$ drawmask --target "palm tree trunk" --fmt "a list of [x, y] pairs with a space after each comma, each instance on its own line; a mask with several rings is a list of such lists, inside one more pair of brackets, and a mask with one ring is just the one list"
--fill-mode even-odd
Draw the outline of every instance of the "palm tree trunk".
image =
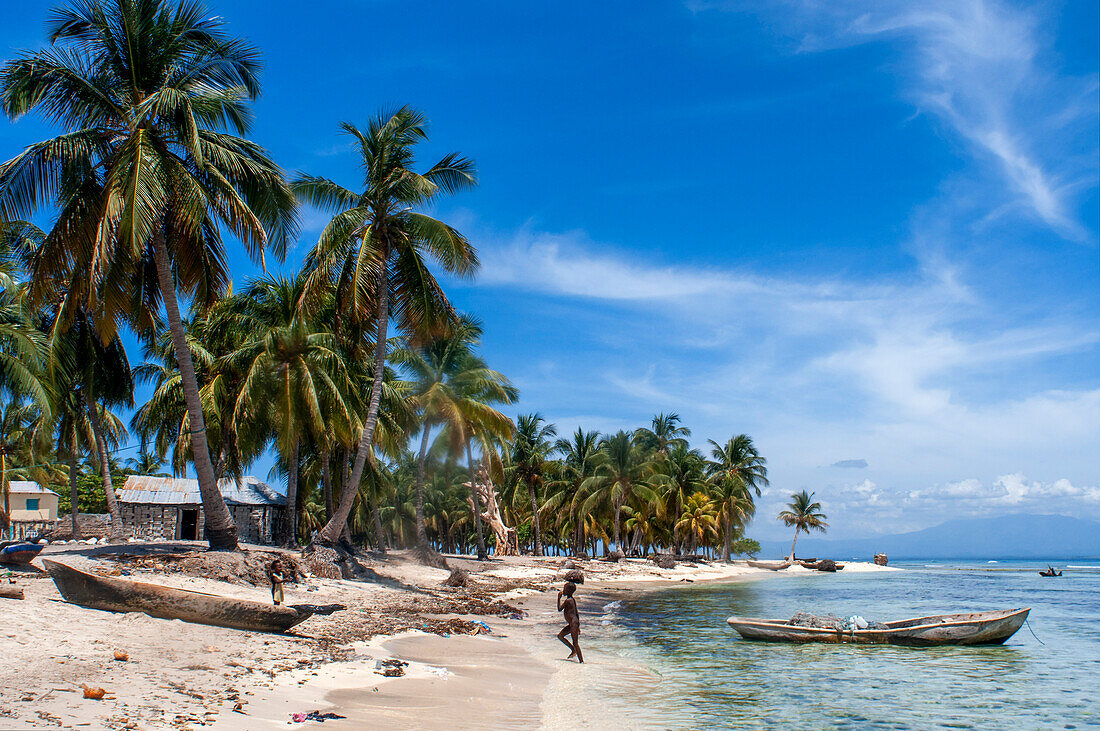
[[330, 469], [330, 455], [326, 450], [320, 454], [321, 461], [323, 490], [326, 508], [326, 521], [332, 517], [334, 508]]
[[109, 532], [112, 539], [119, 537], [123, 531], [123, 527], [121, 514], [114, 491], [107, 448], [97, 405], [90, 400], [83, 399], [93, 431], [104, 489], [110, 518], [110, 527]]
[[681, 553], [681, 542], [679, 536], [679, 522], [681, 509], [680, 493], [677, 489], [674, 495], [674, 509], [673, 544], [673, 553], [678, 557]]
[[373, 517], [376, 545], [376, 550], [381, 553], [385, 553], [386, 549], [377, 497], [372, 496], [371, 501], [371, 505]]
[[79, 540], [81, 536], [79, 526], [79, 500], [78, 479], [77, 460], [78, 454], [76, 439], [75, 428], [71, 439], [68, 457], [69, 467], [69, 477], [71, 508], [70, 512], [71, 518], [71, 540]]
[[528, 479], [527, 481], [533, 516], [533, 556], [543, 556], [543, 549], [540, 536], [541, 532], [536, 494], [533, 480]]
[[798, 536], [799, 532], [799, 528], [796, 526], [796, 530], [790, 553], [789, 560], [793, 560], [795, 556], [795, 546]]
[[350, 482], [352, 489], [346, 483], [336, 512], [325, 525], [320, 534], [323, 539], [330, 542], [338, 540], [342, 526], [345, 524], [352, 508], [355, 496], [363, 474], [368, 454], [372, 448], [375, 429], [377, 424], [386, 355], [390, 295], [387, 262], [389, 257], [384, 257], [379, 273], [378, 289], [379, 303], [378, 320], [374, 359], [374, 379], [364, 427], [360, 439]]
[[[0, 527], [7, 531], [11, 524], [10, 515], [11, 511], [10, 504], [10, 487], [7, 478], [7, 456], [6, 452], [0, 452], [0, 490], [3, 494], [3, 519], [0, 523]], [[0, 534], [0, 537], [8, 538], [6, 534]]]
[[422, 429], [423, 433], [421, 446], [418, 456], [416, 490], [416, 525], [417, 547], [422, 550], [430, 549], [426, 532], [423, 504], [423, 491], [425, 467], [431, 424], [425, 421]]
[[297, 528], [297, 520], [298, 516], [297, 503], [298, 474], [299, 470], [299, 438], [295, 436], [289, 457], [288, 472], [288, 487], [286, 496], [289, 530], [285, 541], [287, 546], [292, 548], [298, 545]]
[[192, 457], [203, 505], [205, 532], [210, 548], [214, 550], [238, 550], [237, 528], [221, 494], [211, 461], [202, 406], [194, 366], [182, 321], [170, 262], [162, 226], [157, 225], [153, 238], [153, 246], [159, 285], [164, 302], [188, 412], [192, 450]]
[[728, 562], [730, 561], [731, 541], [730, 542], [731, 534], [731, 519], [727, 512], [724, 519], [723, 553], [722, 560]]
[[620, 543], [620, 515], [622, 504], [617, 500], [613, 500], [613, 544], [616, 550], [621, 550]]
[[583, 533], [584, 531], [583, 520], [583, 516], [578, 512], [575, 518], [575, 553], [579, 555], [584, 552], [585, 545]]
[[477, 478], [477, 474], [475, 470], [470, 441], [467, 439], [466, 444], [470, 482], [470, 491], [475, 525], [477, 544], [477, 557], [479, 561], [487, 560], [488, 556], [484, 538], [481, 516], [481, 509], [480, 500], [475, 485]]

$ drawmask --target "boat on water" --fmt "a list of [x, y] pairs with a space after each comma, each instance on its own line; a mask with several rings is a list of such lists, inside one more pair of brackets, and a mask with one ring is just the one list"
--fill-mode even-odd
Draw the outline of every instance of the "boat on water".
[[784, 561], [764, 561], [748, 560], [747, 563], [750, 567], [776, 571], [785, 569], [792, 565], [790, 562]]
[[885, 644], [921, 647], [951, 645], [1001, 645], [1021, 628], [1029, 615], [1030, 608], [928, 616], [883, 623], [866, 629], [843, 629], [796, 625], [790, 624], [787, 620], [740, 617], [730, 617], [726, 622], [745, 639], [758, 641], [800, 643], [816, 642], [821, 643]]
[[1039, 574], [1044, 577], [1059, 577], [1063, 575], [1061, 570], [1056, 570], [1052, 567], [1048, 567], [1048, 569], [1039, 571]]
[[44, 548], [43, 544], [21, 541], [7, 541], [0, 544], [0, 564], [13, 565], [25, 565], [30, 563]]
[[119, 578], [92, 574], [55, 560], [43, 559], [43, 563], [65, 601], [89, 608], [118, 612], [141, 612], [153, 617], [252, 631], [284, 632], [315, 614], [327, 615], [346, 608], [342, 605], [276, 605]]

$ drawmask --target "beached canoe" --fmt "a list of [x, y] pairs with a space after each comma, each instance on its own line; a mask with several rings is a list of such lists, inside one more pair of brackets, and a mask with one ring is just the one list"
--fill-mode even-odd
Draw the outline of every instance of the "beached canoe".
[[36, 543], [22, 542], [8, 542], [0, 545], [0, 564], [15, 565], [25, 565], [30, 563], [43, 550], [44, 546]]
[[727, 623], [744, 638], [750, 640], [795, 643], [821, 642], [826, 643], [886, 644], [909, 646], [972, 645], [1001, 645], [1021, 628], [1031, 608], [929, 616], [884, 623], [886, 628], [843, 630], [791, 625], [786, 620], [737, 617], [729, 617]]
[[281, 606], [112, 577], [94, 575], [56, 561], [43, 559], [43, 563], [65, 601], [89, 608], [119, 612], [141, 612], [154, 617], [251, 631], [282, 632], [304, 621], [314, 614], [329, 614], [344, 609], [343, 605], [305, 605]]
[[793, 565], [786, 561], [761, 561], [749, 560], [746, 562], [750, 567], [776, 571], [785, 569]]

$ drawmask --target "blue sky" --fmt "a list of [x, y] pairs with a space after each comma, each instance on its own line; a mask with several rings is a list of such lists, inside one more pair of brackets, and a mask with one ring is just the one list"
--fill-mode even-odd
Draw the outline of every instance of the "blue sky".
[[[323, 174], [357, 188], [356, 160], [336, 131], [341, 120], [363, 123], [380, 109], [410, 103], [433, 122], [424, 162], [458, 149], [478, 161], [481, 186], [439, 205], [434, 213], [458, 225], [479, 247], [484, 269], [476, 282], [449, 282], [454, 302], [486, 322], [485, 356], [522, 388], [521, 411], [540, 411], [562, 430], [634, 428], [659, 411], [677, 411], [693, 429], [696, 446], [743, 432], [753, 435], [770, 463], [772, 483], [751, 533], [765, 539], [787, 534], [772, 518], [790, 491], [815, 489], [838, 536], [918, 528], [961, 516], [1050, 511], [1100, 519], [1100, 184], [1100, 107], [1096, 2], [1007, 3], [975, 0], [849, 2], [454, 3], [320, 2], [217, 0], [210, 7], [266, 53], [265, 83], [254, 135], [288, 169]], [[42, 44], [42, 4], [6, 7], [0, 42], [5, 53]], [[37, 120], [0, 124], [0, 153], [5, 159], [48, 132]], [[285, 266], [297, 266], [325, 219], [306, 210], [302, 238]], [[242, 279], [254, 270], [237, 248], [234, 261]]]

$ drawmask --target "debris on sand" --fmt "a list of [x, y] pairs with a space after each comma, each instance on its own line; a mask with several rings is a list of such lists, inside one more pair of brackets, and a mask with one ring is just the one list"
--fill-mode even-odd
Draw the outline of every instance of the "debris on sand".
[[468, 572], [466, 570], [459, 568], [454, 568], [446, 580], [444, 580], [443, 584], [450, 587], [466, 587], [472, 582]]
[[125, 662], [129, 660], [129, 655], [124, 651], [115, 648], [113, 655], [115, 660], [121, 662]]
[[106, 696], [107, 692], [104, 688], [98, 687], [91, 687], [83, 683], [81, 686], [83, 690], [83, 697], [87, 699], [102, 700]]

